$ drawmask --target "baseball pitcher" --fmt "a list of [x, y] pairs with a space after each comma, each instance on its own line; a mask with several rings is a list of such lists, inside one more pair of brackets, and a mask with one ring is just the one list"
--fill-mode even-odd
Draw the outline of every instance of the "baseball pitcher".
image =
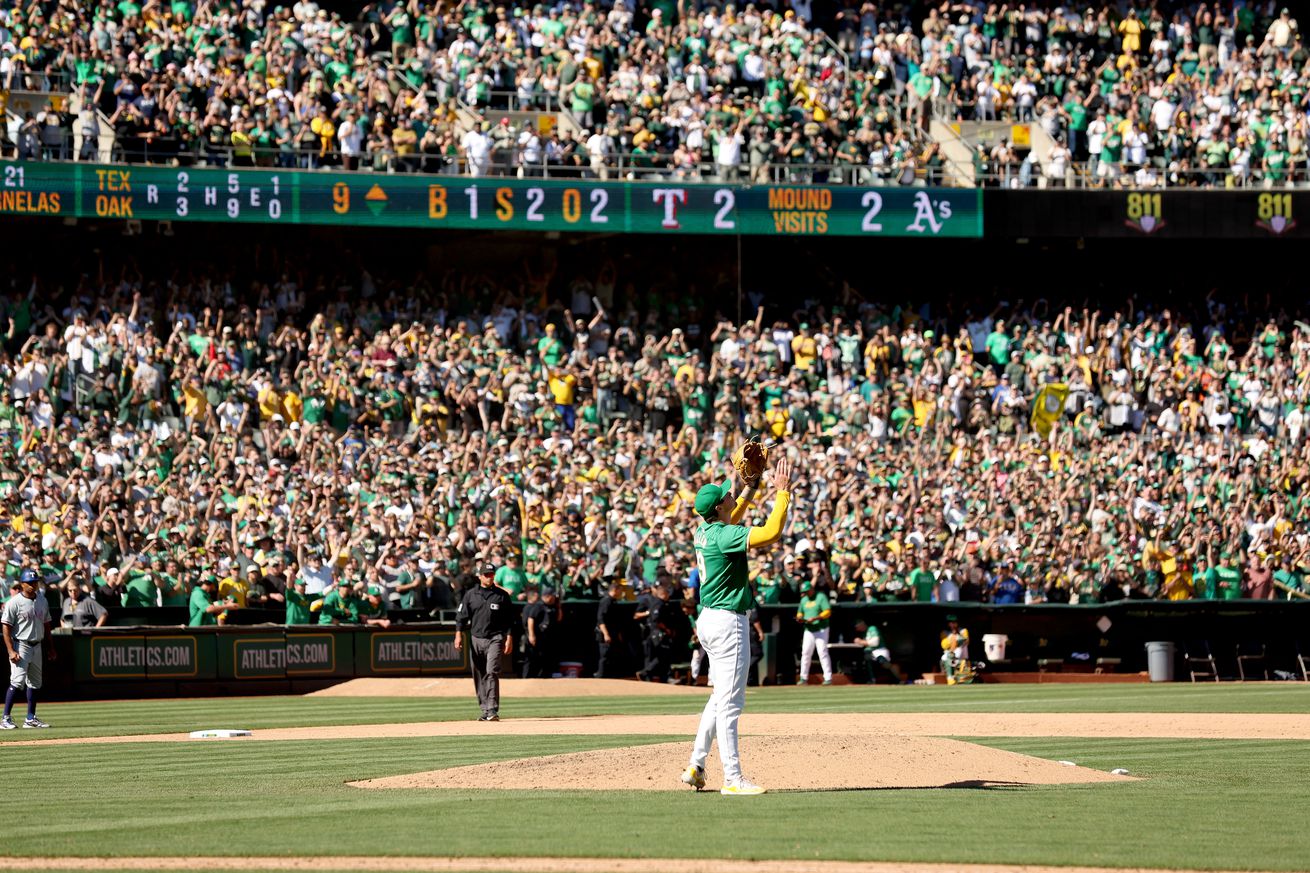
[[780, 458], [771, 477], [776, 493], [774, 507], [764, 526], [748, 527], [738, 524], [751, 503], [767, 460], [767, 450], [757, 443], [750, 443], [736, 454], [737, 490], [733, 489], [731, 480], [702, 487], [695, 497], [695, 511], [702, 519], [693, 536], [700, 579], [701, 612], [696, 625], [698, 638], [707, 655], [713, 692], [703, 712], [690, 760], [681, 780], [698, 791], [705, 786], [704, 766], [716, 734], [725, 775], [721, 794], [743, 796], [764, 794], [765, 789], [744, 779], [738, 753], [738, 721], [744, 705], [750, 650], [747, 615], [753, 604], [749, 581], [747, 550], [770, 548], [781, 538], [789, 500], [791, 468], [786, 458]]

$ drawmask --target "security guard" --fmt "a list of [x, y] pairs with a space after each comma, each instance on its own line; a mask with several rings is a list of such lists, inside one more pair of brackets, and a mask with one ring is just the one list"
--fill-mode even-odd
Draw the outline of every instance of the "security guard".
[[517, 619], [510, 594], [493, 583], [497, 567], [487, 562], [479, 567], [479, 587], [471, 589], [464, 594], [456, 615], [457, 631], [455, 641], [456, 651], [463, 649], [463, 631], [470, 631], [472, 674], [482, 714], [479, 721], [499, 721], [499, 687], [502, 659], [512, 651], [512, 628]]

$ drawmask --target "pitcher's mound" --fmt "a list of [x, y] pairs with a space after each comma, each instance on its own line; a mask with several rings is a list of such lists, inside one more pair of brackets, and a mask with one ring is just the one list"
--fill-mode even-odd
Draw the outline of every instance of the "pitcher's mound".
[[[771, 790], [839, 790], [904, 788], [997, 787], [1094, 782], [1132, 781], [1128, 778], [958, 741], [923, 737], [835, 735], [826, 737], [754, 736], [739, 739], [746, 776]], [[678, 780], [691, 749], [689, 741], [628, 747], [488, 763], [350, 783], [354, 787], [381, 789], [389, 788], [591, 790], [690, 790]], [[707, 789], [720, 789], [723, 769], [715, 751], [706, 766]]]
[[[500, 686], [501, 697], [507, 699], [536, 698], [674, 695], [709, 697], [710, 689], [702, 687], [678, 686], [661, 683], [614, 679], [526, 679], [504, 678]], [[306, 696], [349, 697], [453, 697], [474, 698], [472, 681], [466, 677], [370, 677], [355, 679], [313, 692]]]

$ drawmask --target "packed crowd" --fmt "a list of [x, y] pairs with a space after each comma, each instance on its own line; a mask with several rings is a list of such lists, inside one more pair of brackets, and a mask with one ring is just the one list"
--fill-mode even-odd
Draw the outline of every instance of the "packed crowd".
[[493, 276], [449, 272], [439, 279], [290, 269], [236, 284], [215, 264], [187, 275], [88, 275], [66, 294], [27, 279], [0, 298], [0, 433], [0, 546], [10, 578], [27, 568], [105, 608], [190, 605], [197, 620], [214, 621], [228, 608], [287, 605], [289, 621], [385, 620], [388, 609], [449, 607], [478, 561], [503, 567], [496, 580], [521, 599], [531, 587], [591, 598], [616, 577], [636, 588], [661, 581], [694, 590], [690, 497], [701, 483], [723, 476], [730, 451], [747, 435], [762, 434], [799, 462], [790, 525], [775, 558], [757, 563], [760, 602], [794, 602], [806, 583], [838, 600], [968, 600], [994, 603], [1301, 596], [1310, 548], [1306, 521], [1310, 442], [1303, 438], [1310, 393], [1310, 325], [1211, 297], [1186, 317], [1125, 301], [1104, 311], [1002, 303], [993, 311], [880, 304], [847, 288], [840, 301], [790, 310], [765, 305], [747, 321], [730, 320], [647, 274], [625, 276], [609, 261], [594, 275], [559, 275], [550, 258]]
[[[67, 157], [75, 130], [85, 158], [95, 156], [99, 106], [109, 118], [127, 159], [314, 167], [324, 163], [433, 172], [512, 172], [784, 178], [875, 183], [935, 178], [944, 161], [925, 131], [931, 118], [1040, 122], [1058, 141], [1046, 169], [1059, 179], [1077, 162], [1095, 178], [1151, 184], [1167, 174], [1172, 184], [1284, 183], [1305, 180], [1307, 54], [1295, 18], [1271, 0], [1199, 3], [1110, 4], [1080, 9], [1043, 3], [895, 3], [776, 0], [725, 4], [643, 0], [563, 0], [551, 4], [393, 1], [365, 4], [353, 18], [305, 0], [286, 6], [230, 0], [60, 3], [22, 0], [0, 12], [0, 78], [11, 87], [63, 87], [78, 94], [79, 115], [55, 104], [25, 117], [7, 151], [25, 157]], [[534, 123], [458, 122], [460, 109], [561, 110], [574, 124], [544, 128]], [[1015, 179], [1023, 153], [1005, 143], [977, 157], [978, 171]]]

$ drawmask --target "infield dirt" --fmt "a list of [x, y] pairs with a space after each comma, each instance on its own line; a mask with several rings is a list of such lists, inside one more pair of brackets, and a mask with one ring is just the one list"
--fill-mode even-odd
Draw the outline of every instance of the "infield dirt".
[[[504, 679], [500, 686], [502, 699], [518, 699], [659, 696], [708, 696], [709, 688], [611, 679], [513, 679]], [[312, 697], [425, 697], [448, 698], [468, 697], [473, 693], [469, 677], [369, 677], [350, 680], [306, 695]]]
[[[840, 731], [844, 734], [874, 736], [971, 737], [1047, 737], [1217, 739], [1310, 739], [1310, 714], [1265, 713], [840, 713]], [[360, 724], [259, 729], [250, 737], [191, 740], [186, 732], [116, 736], [25, 739], [3, 742], [1, 746], [168, 742], [263, 742], [270, 741], [509, 735], [675, 735], [689, 743], [698, 725], [699, 715], [622, 715], [545, 718], [514, 718], [509, 706], [498, 723], [476, 722], [476, 702], [472, 701], [469, 721]], [[812, 734], [823, 715], [746, 712], [741, 719], [741, 735], [796, 737]]]
[[[741, 739], [741, 756], [749, 777], [775, 791], [803, 791], [932, 788], [995, 788], [1055, 784], [1132, 781], [1125, 777], [949, 739], [836, 734], [800, 736], [748, 736]], [[349, 783], [356, 787], [375, 789], [646, 790], [691, 791], [678, 778], [687, 761], [690, 743], [682, 741], [536, 757], [466, 766]], [[715, 750], [706, 764], [707, 789], [715, 792], [722, 784], [722, 767]]]

